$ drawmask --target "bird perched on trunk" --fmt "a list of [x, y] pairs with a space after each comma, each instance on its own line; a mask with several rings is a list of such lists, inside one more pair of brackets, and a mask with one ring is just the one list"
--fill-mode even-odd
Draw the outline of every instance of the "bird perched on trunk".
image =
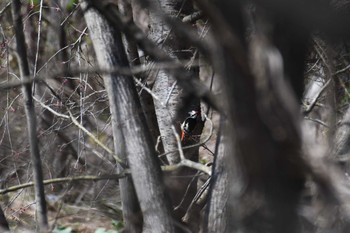
[[189, 116], [185, 119], [181, 125], [181, 141], [183, 141], [185, 137], [186, 137], [192, 134], [190, 133], [195, 129], [197, 122], [199, 116], [200, 118], [200, 114], [199, 111], [197, 111], [193, 110], [189, 112]]

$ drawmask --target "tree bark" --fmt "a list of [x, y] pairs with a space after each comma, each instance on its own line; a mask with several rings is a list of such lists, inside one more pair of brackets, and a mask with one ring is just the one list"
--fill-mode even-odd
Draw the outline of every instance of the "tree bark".
[[[246, 34], [243, 15], [244, 9], [243, 3], [238, 1], [232, 2], [221, 0], [210, 5], [198, 0], [199, 5], [210, 17], [219, 49], [213, 53], [218, 56], [213, 58], [216, 70], [222, 78], [224, 85], [224, 97], [228, 102], [226, 109], [228, 120], [234, 129], [234, 137], [230, 143], [235, 145], [233, 156], [240, 162], [244, 180], [244, 192], [239, 196], [229, 194], [230, 211], [226, 211], [229, 215], [223, 218], [235, 223], [236, 227], [232, 228], [226, 221], [222, 221], [223, 225], [215, 228], [233, 232], [296, 232], [298, 219], [296, 210], [305, 179], [305, 165], [301, 157], [301, 143], [299, 129], [298, 107], [295, 98], [283, 79], [282, 57], [278, 51], [271, 43], [268, 37], [268, 27], [264, 27], [254, 35], [251, 47], [251, 57], [248, 57], [249, 45], [246, 40]], [[237, 178], [233, 176], [228, 178], [234, 182]], [[219, 208], [211, 211], [221, 211]], [[234, 186], [231, 182], [228, 186]]]
[[242, 224], [238, 220], [238, 214], [234, 212], [235, 206], [239, 206], [240, 199], [244, 190], [245, 181], [241, 169], [240, 164], [235, 155], [234, 149], [235, 145], [231, 143], [232, 136], [232, 127], [227, 120], [221, 120], [220, 132], [218, 136], [216, 154], [213, 168], [210, 189], [210, 195], [206, 212], [206, 220], [203, 225], [204, 231], [210, 233], [220, 232], [225, 233], [234, 232], [238, 232]]
[[[171, 127], [173, 124], [179, 130], [181, 122], [188, 116], [188, 112], [192, 110], [200, 110], [199, 100], [194, 97], [186, 98], [189, 93], [185, 93], [182, 86], [178, 84], [172, 72], [160, 68], [155, 75], [155, 81], [152, 90], [159, 100], [154, 100], [155, 109], [162, 143], [163, 143], [164, 151], [167, 155], [167, 160], [169, 164], [177, 164], [180, 160], [176, 138]], [[188, 3], [182, 5], [183, 1], [173, 0], [157, 1], [151, 0], [146, 3], [150, 5], [149, 14], [149, 24], [148, 37], [160, 48], [164, 50], [169, 57], [175, 60], [190, 59], [195, 55], [190, 52], [190, 45], [179, 36], [169, 23], [164, 19], [164, 15], [175, 18], [179, 15], [193, 10], [192, 5]], [[174, 213], [177, 220], [181, 221], [186, 214], [187, 209], [192, 200], [195, 195], [197, 187], [197, 178], [193, 177], [197, 172], [193, 169], [185, 167], [172, 172], [165, 173], [165, 182], [168, 192], [171, 197], [173, 206], [176, 207]], [[182, 143], [183, 146], [194, 144], [199, 141], [203, 126], [202, 122], [198, 122], [193, 136], [197, 140], [190, 140]], [[193, 222], [199, 221], [199, 211], [195, 211], [191, 213], [190, 219], [186, 224], [194, 231], [198, 230], [199, 224], [193, 224]], [[194, 161], [198, 161], [198, 147], [184, 151], [185, 157]], [[199, 73], [197, 68], [192, 68], [186, 71], [190, 79], [198, 79]]]
[[[143, 215], [143, 232], [174, 232], [174, 229], [170, 214], [171, 210], [165, 194], [161, 176], [161, 172], [154, 148], [136, 90], [135, 86], [131, 77], [120, 75], [111, 74], [104, 76], [105, 85], [109, 97], [115, 148], [117, 155], [122, 156], [126, 159], [130, 168], [133, 182]], [[87, 9], [87, 4], [83, 2], [82, 7], [85, 12], [84, 16], [88, 26], [98, 62], [101, 68], [109, 69], [117, 66], [128, 67], [128, 62], [122, 42], [121, 35], [119, 31], [109, 25], [106, 20], [93, 9]], [[140, 219], [135, 210], [137, 210], [137, 200], [134, 196], [131, 179], [121, 181], [121, 188], [123, 203], [123, 211], [127, 211], [124, 216], [130, 231], [135, 232], [140, 232]]]
[[[131, 66], [136, 65], [140, 65], [140, 60], [139, 58], [137, 44], [132, 40], [127, 40], [124, 36], [123, 40], [125, 45], [127, 55], [128, 55], [129, 62]], [[118, 6], [119, 10], [123, 16], [123, 17], [125, 21], [134, 22], [133, 17], [131, 2], [131, 0], [121, 0], [119, 1], [118, 2]]]
[[9, 226], [3, 211], [1, 207], [0, 208], [0, 229], [1, 231], [7, 233], [5, 232], [9, 232], [10, 228], [9, 230]]
[[[182, 113], [178, 114], [178, 112], [183, 103], [184, 94], [181, 87], [177, 83], [172, 75], [161, 69], [156, 75], [153, 90], [154, 94], [159, 97], [160, 101], [155, 100], [155, 109], [161, 137], [165, 152], [176, 151], [177, 149], [176, 138], [170, 126], [175, 123], [175, 127], [179, 127], [179, 123], [184, 119], [187, 113]], [[176, 59], [187, 59], [191, 58], [191, 53], [181, 51], [189, 48], [179, 37], [176, 33], [172, 31], [171, 27], [161, 16], [165, 13], [173, 17], [176, 17], [180, 10], [178, 6], [181, 6], [182, 1], [176, 0], [168, 0], [158, 1], [150, 0], [152, 9], [149, 13], [150, 22], [148, 35], [151, 40], [155, 42], [158, 46], [163, 48], [170, 57]], [[174, 152], [167, 154], [168, 164], [175, 164], [179, 162], [180, 158], [178, 152]], [[199, 108], [198, 100], [197, 103], [185, 103], [190, 107]], [[192, 73], [191, 78], [198, 78], [198, 72], [194, 72], [191, 70]], [[182, 117], [177, 119], [178, 115], [179, 116]]]
[[[160, 135], [159, 130], [158, 124], [154, 108], [154, 103], [151, 94], [144, 90], [140, 87], [136, 88], [140, 94], [140, 99], [142, 107], [145, 116], [152, 136], [153, 141], [156, 142], [159, 135]], [[130, 67], [136, 66], [141, 64], [140, 58], [138, 52], [138, 47], [135, 41], [131, 38], [126, 38], [124, 35], [123, 40], [125, 46], [129, 61]], [[118, 6], [119, 10], [123, 16], [124, 20], [128, 22], [134, 22], [133, 13], [133, 7], [130, 0], [122, 0], [118, 2]], [[146, 79], [146, 75], [140, 74], [135, 76], [148, 87], [148, 83]], [[155, 148], [163, 154], [163, 149], [161, 145], [158, 145], [158, 148]], [[142, 14], [141, 9], [139, 14]]]
[[[37, 217], [39, 230], [43, 232], [47, 230], [48, 226], [47, 213], [43, 181], [43, 177], [41, 161], [36, 130], [37, 129], [36, 122], [36, 118], [32, 95], [32, 84], [27, 84], [23, 86], [22, 90], [27, 121], [28, 133], [28, 137], [30, 146], [30, 150], [31, 158], [33, 169], [33, 180], [35, 184], [35, 198], [37, 206]], [[23, 30], [22, 18], [20, 12], [21, 4], [19, 0], [13, 0], [12, 5], [12, 14], [16, 36], [16, 45], [17, 57], [19, 65], [20, 70], [21, 78], [24, 81], [29, 78], [30, 73], [29, 69], [29, 65], [27, 59], [27, 55], [24, 35]]]
[[333, 155], [337, 161], [341, 164], [344, 171], [349, 174], [350, 170], [350, 162], [349, 164], [350, 158], [350, 109], [349, 107], [344, 115], [342, 120], [336, 131], [335, 136], [334, 142]]

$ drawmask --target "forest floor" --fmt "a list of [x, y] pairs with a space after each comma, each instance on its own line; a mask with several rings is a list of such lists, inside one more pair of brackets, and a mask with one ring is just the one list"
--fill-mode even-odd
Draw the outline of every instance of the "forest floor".
[[[61, 190], [60, 194], [54, 194], [54, 188], [49, 185], [45, 187], [48, 212], [49, 226], [52, 227], [51, 232], [56, 233], [119, 233], [123, 232], [122, 212], [120, 204], [120, 200], [117, 181], [99, 181], [97, 182], [82, 182], [69, 184], [65, 184]], [[1, 196], [2, 206], [6, 217], [10, 225], [11, 231], [16, 233], [35, 232], [35, 226], [34, 219], [35, 213], [34, 192], [33, 188], [27, 188], [16, 192], [12, 192]], [[218, 115], [215, 114], [210, 116], [214, 125], [214, 132], [210, 139], [206, 144], [207, 148], [200, 147], [200, 162], [204, 164], [214, 161], [212, 152], [215, 152], [216, 137], [219, 119]], [[207, 138], [209, 134], [209, 124], [203, 129], [202, 138]]]
[[[120, 206], [114, 205], [107, 202], [104, 204], [98, 203], [98, 204], [90, 202], [87, 205], [83, 200], [77, 204], [67, 204], [64, 200], [52, 195], [47, 196], [48, 210], [48, 218], [52, 233], [117, 233], [122, 232], [123, 225], [122, 222]], [[33, 201], [34, 198], [32, 194], [28, 193], [19, 195], [19, 193], [8, 195], [7, 198], [11, 199], [9, 207], [5, 208], [4, 209], [6, 217], [10, 225], [11, 231], [17, 233], [35, 232], [35, 225], [33, 220], [35, 215], [35, 205]]]

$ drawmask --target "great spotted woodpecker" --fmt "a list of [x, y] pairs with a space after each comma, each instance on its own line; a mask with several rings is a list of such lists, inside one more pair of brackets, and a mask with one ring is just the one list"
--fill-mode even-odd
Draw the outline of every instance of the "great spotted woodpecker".
[[189, 135], [195, 129], [197, 121], [197, 119], [199, 116], [199, 112], [194, 110], [193, 109], [190, 113], [189, 111], [189, 116], [185, 119], [181, 125], [181, 140], [182, 142], [185, 137], [185, 136]]

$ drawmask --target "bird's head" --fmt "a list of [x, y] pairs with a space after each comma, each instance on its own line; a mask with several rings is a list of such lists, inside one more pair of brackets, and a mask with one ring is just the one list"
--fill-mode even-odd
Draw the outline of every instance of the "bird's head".
[[199, 113], [198, 111], [193, 110], [189, 112], [188, 113], [190, 118], [197, 118], [197, 117]]

